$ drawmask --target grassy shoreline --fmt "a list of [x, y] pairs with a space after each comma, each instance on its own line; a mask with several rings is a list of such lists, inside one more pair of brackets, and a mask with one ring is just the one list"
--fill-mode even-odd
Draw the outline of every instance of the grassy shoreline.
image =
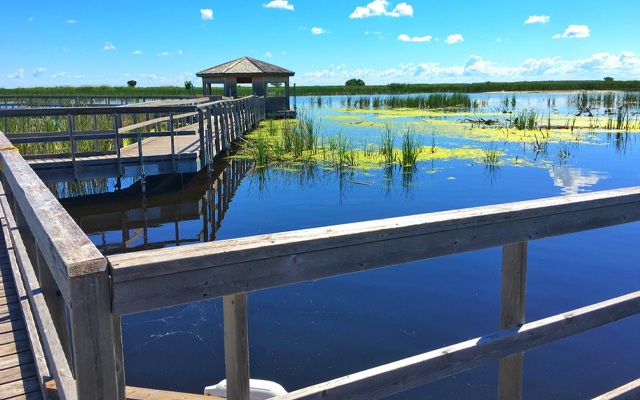
[[[427, 84], [405, 84], [393, 83], [386, 85], [356, 86], [296, 86], [295, 91], [296, 96], [337, 95], [407, 94], [418, 93], [477, 93], [500, 92], [520, 92], [615, 91], [640, 91], [640, 81], [606, 81], [531, 81], [509, 82], [456, 83]], [[61, 86], [57, 87], [38, 87], [9, 89], [0, 87], [0, 96], [134, 96], [138, 97], [147, 96], [177, 96], [202, 95], [202, 88], [196, 85], [193, 91], [178, 86], [149, 87], [85, 86]], [[238, 87], [238, 94], [242, 96], [251, 94], [251, 88], [245, 87]], [[294, 90], [292, 86], [291, 91], [292, 96]]]

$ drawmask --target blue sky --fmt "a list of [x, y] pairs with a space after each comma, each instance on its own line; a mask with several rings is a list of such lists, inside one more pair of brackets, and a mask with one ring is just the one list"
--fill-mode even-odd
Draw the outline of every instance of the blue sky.
[[186, 79], [200, 86], [196, 72], [244, 56], [249, 56], [295, 71], [292, 82], [302, 85], [342, 85], [348, 79], [359, 78], [370, 84], [598, 79], [611, 75], [617, 80], [640, 79], [640, 0], [527, 1], [469, 0], [430, 1], [414, 0], [399, 2], [380, 0], [265, 0], [261, 1], [179, 0], [111, 0], [107, 2], [32, 0], [2, 0], [2, 19], [5, 37], [0, 43], [0, 87], [106, 85], [123, 86], [132, 78], [141, 86], [183, 85]]

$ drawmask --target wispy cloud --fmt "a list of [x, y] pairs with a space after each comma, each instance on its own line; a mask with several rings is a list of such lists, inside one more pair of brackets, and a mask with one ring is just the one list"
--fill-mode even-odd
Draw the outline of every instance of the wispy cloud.
[[33, 73], [33, 76], [36, 78], [38, 78], [44, 74], [46, 70], [47, 69], [43, 67], [39, 67], [41, 68], [37, 68]]
[[163, 52], [156, 53], [157, 56], [160, 57], [165, 57], [169, 56], [169, 53], [165, 51]]
[[111, 42], [105, 42], [105, 46], [104, 44], [102, 51], [116, 50], [115, 44], [114, 46]]
[[269, 3], [262, 5], [266, 8], [270, 8], [281, 9], [287, 10], [294, 11], [294, 7], [293, 4], [289, 4], [288, 0], [273, 0]]
[[272, 53], [268, 51], [265, 53], [266, 58], [267, 57], [268, 58], [272, 58]]
[[69, 24], [73, 24], [77, 23], [77, 21], [72, 19], [71, 19], [66, 22]]
[[432, 36], [430, 35], [419, 37], [409, 37], [409, 36], [405, 34], [401, 34], [397, 37], [399, 41], [408, 42], [429, 42], [432, 40]]
[[34, 21], [34, 17], [30, 17], [26, 20], [29, 22], [33, 22]]
[[449, 35], [445, 41], [445, 43], [449, 44], [453, 44], [464, 41], [463, 36], [460, 34], [451, 34], [453, 35]]
[[549, 22], [550, 20], [550, 16], [542, 15], [533, 15], [528, 17], [529, 18], [523, 22], [526, 24], [531, 24], [538, 23], [545, 24]]
[[20, 68], [17, 72], [13, 74], [7, 75], [7, 78], [12, 79], [20, 79], [24, 78], [24, 69], [22, 68]]
[[50, 76], [53, 78], [61, 78], [66, 76], [66, 73], [64, 72], [60, 72], [56, 73]]
[[315, 35], [320, 35], [329, 33], [330, 32], [322, 28], [318, 27], [314, 27], [312, 28], [311, 29], [311, 33]]
[[212, 9], [200, 9], [201, 19], [204, 21], [213, 20], [214, 18]]
[[142, 54], [142, 50], [136, 50], [131, 54], [138, 55]]
[[183, 55], [183, 53], [182, 49], [179, 49], [178, 51], [178, 55], [181, 56]]
[[413, 7], [405, 2], [400, 3], [395, 6], [392, 11], [388, 11], [389, 2], [385, 0], [375, 0], [365, 6], [359, 6], [350, 14], [349, 18], [354, 19], [365, 18], [379, 16], [399, 17], [406, 16], [413, 16]]
[[573, 39], [574, 38], [588, 38], [590, 34], [590, 31], [587, 25], [570, 25], [563, 34], [557, 34], [553, 36], [554, 39], [565, 38]]

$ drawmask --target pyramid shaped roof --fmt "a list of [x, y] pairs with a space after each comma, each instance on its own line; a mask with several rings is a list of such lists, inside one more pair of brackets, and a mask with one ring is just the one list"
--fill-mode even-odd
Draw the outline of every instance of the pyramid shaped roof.
[[292, 76], [296, 73], [272, 64], [249, 57], [243, 57], [238, 59], [224, 63], [196, 73], [197, 77], [210, 76], [237, 75], [279, 75]]

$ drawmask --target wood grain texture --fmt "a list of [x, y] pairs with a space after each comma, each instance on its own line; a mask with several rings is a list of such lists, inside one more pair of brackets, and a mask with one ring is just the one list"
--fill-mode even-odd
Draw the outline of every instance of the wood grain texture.
[[51, 376], [47, 365], [51, 365], [53, 376], [61, 388], [65, 399], [76, 399], [76, 388], [62, 344], [56, 332], [56, 328], [48, 308], [34, 269], [10, 209], [6, 196], [0, 194], [0, 204], [4, 214], [3, 233], [11, 243], [12, 253], [23, 281], [25, 293], [22, 297], [28, 298], [35, 321], [38, 335], [40, 342], [36, 343], [34, 335], [30, 336], [30, 345], [34, 350], [35, 359], [41, 383], [45, 376]]
[[223, 297], [224, 342], [225, 366], [227, 383], [228, 397], [232, 399], [243, 400], [249, 400], [250, 395], [249, 372], [248, 313], [246, 292]]
[[640, 187], [449, 211], [310, 229], [191, 245], [189, 253], [177, 248], [169, 248], [118, 255], [109, 257], [113, 280], [113, 310], [116, 315], [138, 312], [237, 293], [269, 288], [463, 252], [531, 240], [640, 220]]
[[[526, 280], [527, 254], [527, 241], [503, 246], [502, 255], [502, 277], [500, 330], [506, 330], [524, 324], [525, 320]], [[523, 353], [517, 353], [499, 360], [498, 395], [498, 400], [518, 400], [522, 398], [523, 371]]]
[[23, 215], [36, 242], [52, 272], [54, 278], [60, 290], [68, 302], [68, 287], [67, 278], [102, 271], [106, 269], [106, 260], [86, 236], [16, 150], [0, 151], [5, 180], [11, 188], [15, 203], [19, 204]]
[[[155, 389], [126, 386], [126, 399], [129, 400], [224, 400], [223, 398], [212, 396], [206, 396], [199, 394], [195, 394], [178, 392]], [[56, 385], [54, 381], [50, 381], [45, 384], [48, 394], [52, 400], [56, 400], [58, 396]]]

